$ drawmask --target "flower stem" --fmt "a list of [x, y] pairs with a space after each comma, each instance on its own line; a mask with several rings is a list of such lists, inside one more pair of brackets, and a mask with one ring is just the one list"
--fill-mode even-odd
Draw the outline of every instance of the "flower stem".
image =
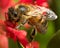
[[23, 48], [21, 44], [20, 44], [18, 40], [17, 41], [18, 48]]

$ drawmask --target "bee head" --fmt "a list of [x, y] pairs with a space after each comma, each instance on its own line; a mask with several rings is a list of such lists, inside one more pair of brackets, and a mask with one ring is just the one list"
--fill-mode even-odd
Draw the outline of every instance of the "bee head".
[[8, 9], [8, 17], [10, 21], [17, 21], [19, 19], [18, 12], [15, 10], [16, 9], [12, 7]]

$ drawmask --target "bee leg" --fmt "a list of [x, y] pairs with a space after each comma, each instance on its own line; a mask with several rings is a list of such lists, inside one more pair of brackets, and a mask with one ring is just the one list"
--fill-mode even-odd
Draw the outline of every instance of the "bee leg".
[[23, 26], [23, 24], [19, 24], [16, 28], [18, 29]]
[[34, 40], [36, 33], [37, 33], [35, 28], [33, 28], [31, 33], [30, 36], [30, 42]]
[[24, 20], [22, 24], [25, 25], [23, 24], [27, 23], [27, 20]]
[[24, 21], [17, 26], [16, 28], [18, 28], [23, 27], [25, 23], [27, 23], [26, 19], [25, 21]]

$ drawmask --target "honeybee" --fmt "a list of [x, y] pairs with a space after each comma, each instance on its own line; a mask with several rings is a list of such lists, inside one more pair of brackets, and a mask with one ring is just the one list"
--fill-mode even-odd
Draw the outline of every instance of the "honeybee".
[[41, 33], [45, 33], [47, 29], [48, 24], [48, 20], [53, 20], [57, 19], [57, 15], [51, 10], [47, 8], [35, 5], [31, 5], [21, 4], [16, 7], [14, 8], [9, 8], [8, 14], [9, 18], [10, 21], [14, 20], [15, 22], [19, 22], [21, 23], [15, 28], [19, 28], [21, 25], [21, 24], [24, 25], [26, 23], [30, 24], [33, 28], [31, 33], [30, 36], [30, 37], [32, 41], [35, 36], [37, 31]]
[[[39, 32], [45, 32], [46, 29], [47, 28], [47, 22], [48, 20], [54, 20], [57, 19], [57, 15], [52, 11], [50, 9], [44, 7], [38, 6], [37, 5], [34, 6], [34, 5], [24, 5], [23, 3], [22, 5], [19, 5], [18, 9], [19, 8], [20, 11], [22, 15], [22, 20], [23, 20], [29, 23], [30, 25], [34, 26], [34, 28], [36, 28], [38, 32], [39, 31]], [[23, 18], [25, 18], [23, 19]], [[25, 19], [25, 20], [24, 19]], [[46, 28], [45, 27], [46, 27]], [[40, 29], [41, 29], [41, 30]], [[40, 31], [39, 30], [40, 30]]]
[[[45, 33], [47, 31], [48, 21], [49, 20], [53, 20], [57, 19], [57, 15], [51, 10], [47, 8], [35, 5], [36, 6], [32, 5], [28, 6], [30, 5], [27, 5], [27, 6], [29, 9], [30, 10], [26, 12], [26, 14], [21, 15], [24, 16], [26, 20], [26, 22], [32, 26], [33, 28], [33, 29], [30, 35], [31, 40], [33, 40], [33, 39], [35, 36], [37, 31], [41, 33]], [[25, 6], [24, 4], [23, 6]]]

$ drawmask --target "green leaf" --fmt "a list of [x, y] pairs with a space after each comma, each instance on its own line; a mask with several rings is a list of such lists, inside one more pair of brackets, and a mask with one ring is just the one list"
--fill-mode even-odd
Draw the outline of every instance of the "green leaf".
[[58, 17], [57, 20], [53, 21], [55, 22], [55, 27], [57, 32], [60, 28], [60, 0], [50, 0], [52, 1], [51, 5], [51, 9], [56, 13]]
[[9, 40], [9, 48], [21, 48], [23, 47], [19, 44], [18, 44], [17, 40], [15, 43], [10, 37]]
[[48, 44], [47, 48], [60, 48], [60, 30], [56, 33], [55, 33]]

